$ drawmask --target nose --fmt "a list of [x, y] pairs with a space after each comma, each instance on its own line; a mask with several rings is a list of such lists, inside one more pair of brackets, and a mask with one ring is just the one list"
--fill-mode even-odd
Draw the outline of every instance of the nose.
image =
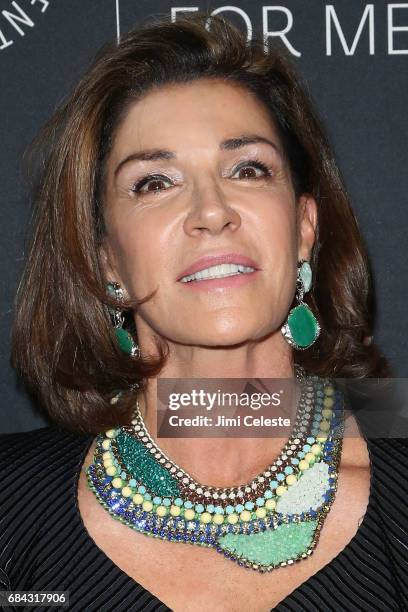
[[184, 229], [187, 234], [194, 236], [202, 233], [215, 234], [220, 234], [225, 228], [229, 228], [231, 232], [237, 230], [241, 224], [241, 218], [238, 212], [228, 204], [227, 199], [220, 186], [214, 181], [210, 181], [205, 184], [197, 185], [192, 195], [191, 202], [191, 207], [184, 223]]

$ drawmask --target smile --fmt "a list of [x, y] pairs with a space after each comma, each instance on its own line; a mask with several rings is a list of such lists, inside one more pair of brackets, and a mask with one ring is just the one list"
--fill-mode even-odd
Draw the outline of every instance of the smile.
[[222, 278], [242, 274], [247, 274], [255, 271], [254, 268], [238, 264], [221, 264], [219, 265], [211, 266], [193, 274], [185, 276], [180, 279], [181, 282], [186, 283], [194, 281], [200, 281], [204, 280]]

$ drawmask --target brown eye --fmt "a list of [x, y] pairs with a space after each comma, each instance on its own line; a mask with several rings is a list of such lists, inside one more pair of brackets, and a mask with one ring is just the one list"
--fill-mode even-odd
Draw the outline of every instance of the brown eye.
[[250, 166], [246, 166], [246, 167], [240, 169], [239, 172], [240, 178], [253, 178], [257, 176], [256, 173], [255, 168], [254, 168]]
[[[272, 176], [272, 170], [262, 162], [258, 160], [255, 160], [250, 162], [246, 162], [237, 168], [236, 172], [238, 172], [238, 178], [245, 180], [246, 179], [260, 179], [266, 176]], [[257, 170], [262, 171], [258, 174]]]
[[166, 177], [160, 175], [156, 176], [147, 176], [142, 179], [131, 188], [132, 192], [137, 193], [157, 193], [162, 191], [166, 189], [166, 187], [161, 187], [167, 182], [171, 182]]
[[160, 185], [164, 185], [164, 181], [160, 179], [153, 179], [155, 180], [151, 180], [146, 183], [145, 186], [147, 186], [147, 190], [146, 188], [145, 191], [160, 191], [161, 189]]

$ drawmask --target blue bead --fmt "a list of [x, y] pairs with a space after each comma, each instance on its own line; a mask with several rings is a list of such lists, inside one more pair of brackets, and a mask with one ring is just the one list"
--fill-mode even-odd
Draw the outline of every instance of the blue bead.
[[146, 489], [145, 486], [141, 485], [138, 487], [138, 491], [141, 495], [142, 494], [146, 493]]
[[191, 509], [193, 505], [191, 501], [190, 500], [186, 500], [184, 503], [184, 507], [188, 509]]
[[312, 447], [308, 444], [305, 444], [303, 447], [303, 451], [305, 452], [309, 452], [311, 448]]
[[201, 504], [196, 504], [195, 508], [196, 512], [201, 513], [205, 512], [204, 511], [204, 506]]
[[268, 499], [272, 498], [273, 494], [272, 495], [272, 491], [268, 490], [266, 490], [264, 494], [264, 496], [267, 500]]
[[220, 506], [215, 506], [214, 511], [215, 514], [222, 514], [220, 515], [224, 514], [224, 509]]
[[249, 501], [245, 503], [245, 509], [248, 510], [253, 510], [254, 506], [254, 503]]
[[234, 507], [230, 505], [228, 505], [225, 510], [227, 514], [230, 514], [234, 512]]
[[292, 474], [293, 472], [293, 468], [290, 466], [286, 466], [284, 470], [285, 474]]
[[145, 493], [144, 498], [146, 499], [144, 500], [150, 501], [151, 499], [151, 495], [149, 493]]
[[262, 497], [260, 497], [256, 499], [256, 505], [259, 507], [264, 506], [265, 502], [265, 499]]
[[277, 473], [276, 479], [279, 481], [283, 481], [285, 478], [284, 474], [280, 473], [278, 475]]
[[313, 437], [308, 437], [307, 439], [307, 443], [312, 444], [315, 442], [315, 438]]
[[176, 498], [174, 502], [175, 505], [179, 507], [181, 507], [183, 504], [183, 500], [180, 498]]
[[160, 498], [162, 497], [154, 497], [153, 499], [153, 503], [158, 505], [161, 504], [162, 499]]
[[279, 484], [277, 480], [274, 480], [270, 482], [270, 488], [273, 489], [277, 488], [277, 487]]
[[208, 504], [206, 507], [207, 511], [210, 513], [214, 513], [214, 505], [212, 504]]
[[236, 509], [237, 512], [240, 513], [244, 510], [244, 506], [241, 504], [237, 504]]
[[163, 505], [166, 506], [170, 506], [171, 504], [171, 500], [168, 498], [164, 498], [163, 501]]
[[291, 462], [294, 465], [298, 465], [299, 463], [299, 459], [297, 458], [293, 458], [292, 457]]

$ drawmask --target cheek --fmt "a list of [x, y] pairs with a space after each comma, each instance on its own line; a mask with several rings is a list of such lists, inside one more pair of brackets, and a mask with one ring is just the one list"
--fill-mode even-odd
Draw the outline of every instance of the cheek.
[[112, 223], [111, 244], [113, 248], [120, 276], [129, 291], [139, 298], [153, 290], [157, 287], [163, 274], [163, 270], [168, 259], [164, 246], [166, 241], [164, 236], [165, 232], [161, 232], [155, 223], [147, 222], [141, 219], [132, 219], [128, 218], [126, 222]]

